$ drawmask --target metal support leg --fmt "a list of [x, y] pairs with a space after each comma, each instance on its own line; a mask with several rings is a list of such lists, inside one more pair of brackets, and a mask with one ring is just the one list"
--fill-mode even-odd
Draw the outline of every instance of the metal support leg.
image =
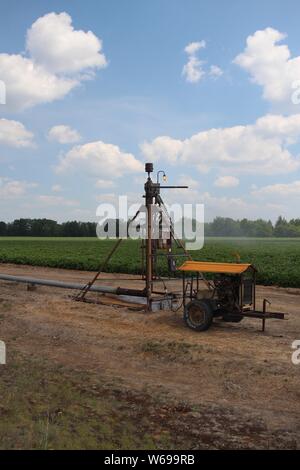
[[[265, 316], [267, 308], [267, 304], [270, 305], [271, 305], [271, 302], [266, 299], [264, 299], [263, 302], [263, 313]], [[265, 332], [265, 325], [266, 319], [264, 316], [262, 319], [262, 332]]]

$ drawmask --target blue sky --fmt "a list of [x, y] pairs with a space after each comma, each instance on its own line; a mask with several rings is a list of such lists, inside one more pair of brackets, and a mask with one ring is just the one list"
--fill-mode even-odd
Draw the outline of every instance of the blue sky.
[[[236, 1], [95, 1], [1, 1], [0, 34], [0, 79], [6, 86], [6, 104], [0, 104], [0, 219], [9, 220], [18, 217], [49, 217], [61, 220], [93, 220], [98, 202], [113, 201], [116, 195], [128, 193], [131, 201], [137, 201], [141, 195], [143, 176], [142, 166], [147, 159], [154, 160], [157, 169], [165, 169], [171, 183], [187, 181], [191, 188], [183, 196], [185, 202], [204, 202], [207, 221], [218, 215], [239, 218], [270, 218], [274, 220], [281, 214], [289, 218], [298, 216], [300, 196], [299, 157], [300, 125], [300, 104], [292, 102], [292, 94], [300, 78], [299, 1], [255, 1], [251, 3]], [[178, 202], [178, 194], [166, 195], [166, 202]], [[250, 47], [245, 42], [250, 36]]]

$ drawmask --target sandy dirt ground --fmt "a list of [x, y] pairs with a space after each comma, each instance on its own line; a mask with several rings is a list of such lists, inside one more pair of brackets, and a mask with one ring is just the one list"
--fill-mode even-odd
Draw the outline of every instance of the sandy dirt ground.
[[[291, 360], [293, 340], [300, 339], [300, 290], [258, 286], [258, 305], [266, 297], [272, 302], [271, 309], [289, 313], [287, 320], [267, 320], [265, 333], [261, 332], [261, 320], [246, 319], [238, 324], [215, 322], [211, 329], [203, 333], [197, 333], [185, 327], [182, 317], [182, 309], [177, 312], [167, 311], [147, 314], [121, 306], [99, 305], [72, 301], [73, 291], [40, 286], [36, 290], [28, 291], [26, 285], [0, 281], [0, 302], [4, 319], [1, 323], [1, 339], [6, 342], [9, 356], [10, 343], [24, 354], [35, 355], [65, 366], [99, 374], [109, 383], [112, 379], [121, 379], [124, 388], [135, 391], [163, 394], [171, 399], [192, 404], [199, 411], [189, 412], [193, 421], [192, 432], [203, 429], [199, 436], [199, 448], [223, 448], [226, 441], [226, 446], [238, 448], [300, 448], [300, 365], [294, 365]], [[87, 272], [16, 265], [1, 265], [1, 273], [80, 282], [91, 280], [92, 274]], [[107, 284], [135, 287], [140, 285], [135, 276], [106, 274], [111, 279]]]

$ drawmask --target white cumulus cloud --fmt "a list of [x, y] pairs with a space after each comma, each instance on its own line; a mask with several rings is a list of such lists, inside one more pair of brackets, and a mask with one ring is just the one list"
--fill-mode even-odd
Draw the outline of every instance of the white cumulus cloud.
[[100, 189], [114, 188], [113, 187], [115, 186], [115, 182], [111, 180], [107, 179], [98, 179], [96, 182], [95, 186]]
[[15, 180], [5, 177], [0, 177], [0, 198], [1, 200], [12, 199], [18, 198], [25, 195], [26, 194], [28, 189], [38, 186], [34, 183], [30, 183], [26, 181]]
[[300, 142], [300, 114], [291, 116], [267, 115], [259, 119], [253, 125], [242, 125], [226, 128], [214, 128], [200, 132], [184, 140], [173, 139], [168, 136], [159, 136], [151, 142], [144, 142], [141, 146], [141, 150], [146, 158], [166, 159], [170, 164], [194, 165], [199, 171], [209, 171], [212, 167], [237, 173], [249, 173], [276, 174], [292, 172], [299, 169], [300, 163], [297, 155], [293, 155], [290, 145]]
[[60, 162], [56, 169], [57, 172], [62, 173], [71, 170], [76, 170], [86, 174], [100, 178], [105, 177], [119, 177], [127, 173], [143, 171], [143, 164], [135, 158], [133, 154], [122, 152], [118, 146], [112, 144], [108, 144], [101, 141], [96, 141], [73, 147], [66, 155], [62, 157]]
[[190, 176], [189, 175], [181, 174], [179, 178], [178, 184], [184, 186], [188, 186], [189, 189], [194, 190], [192, 189], [197, 189], [199, 186], [199, 182], [200, 181], [196, 180]]
[[27, 130], [23, 124], [17, 121], [12, 120], [8, 120], [3, 118], [4, 119], [0, 119], [0, 144], [8, 145], [9, 146], [18, 148], [29, 147], [33, 146], [33, 133]]
[[206, 42], [203, 40], [199, 42], [193, 42], [189, 44], [185, 47], [185, 51], [188, 55], [188, 59], [187, 63], [183, 66], [182, 74], [188, 82], [194, 83], [198, 82], [204, 77], [205, 73], [202, 67], [204, 63], [197, 58], [196, 53], [201, 49], [206, 47]]
[[220, 176], [215, 180], [214, 185], [218, 187], [225, 188], [230, 188], [235, 187], [239, 185], [239, 180], [237, 177], [231, 176]]
[[186, 78], [187, 81], [192, 83], [196, 83], [198, 82], [204, 77], [205, 73], [202, 67], [204, 63], [204, 62], [199, 60], [198, 58], [194, 56], [190, 56], [187, 63], [184, 65], [182, 73]]
[[55, 73], [70, 73], [79, 72], [91, 68], [105, 67], [107, 64], [106, 59], [102, 51], [102, 42], [93, 32], [89, 31], [75, 30], [72, 24], [72, 18], [67, 13], [63, 12], [59, 14], [51, 13], [37, 19], [28, 31], [26, 44], [28, 52], [34, 61], [42, 65], [48, 70]]
[[[198, 51], [206, 48], [206, 42], [203, 40], [196, 42], [192, 42], [187, 45], [184, 50], [188, 56], [188, 61], [184, 66], [182, 70], [182, 74], [186, 79], [186, 81], [192, 83], [196, 83], [200, 81], [207, 73], [204, 68], [205, 61], [200, 60], [197, 56]], [[207, 75], [215, 79], [220, 77], [223, 73], [222, 69], [215, 65], [211, 65]]]
[[265, 29], [257, 31], [248, 37], [245, 50], [234, 59], [234, 63], [238, 65], [249, 73], [252, 81], [263, 87], [263, 98], [271, 102], [276, 103], [287, 101], [291, 102], [293, 84], [300, 79], [300, 56], [292, 57], [288, 46], [281, 43], [286, 37], [286, 35], [273, 28], [269, 27]]
[[32, 107], [41, 103], [48, 103], [62, 98], [66, 95], [75, 87], [80, 83], [77, 79], [57, 76], [47, 71], [41, 66], [30, 59], [19, 55], [0, 54], [0, 75], [6, 86], [6, 104], [0, 109], [17, 111]]
[[192, 42], [188, 44], [185, 48], [185, 52], [189, 55], [193, 55], [199, 50], [206, 47], [206, 42], [203, 40], [202, 40], [198, 42]]
[[295, 197], [299, 200], [300, 196], [300, 181], [297, 180], [290, 183], [278, 183], [266, 186], [253, 191], [252, 194], [259, 197], [274, 197], [279, 200], [288, 199]]
[[220, 67], [215, 65], [212, 65], [210, 66], [209, 75], [214, 78], [218, 78], [222, 76], [224, 72], [223, 71]]
[[171, 163], [176, 163], [179, 159], [182, 151], [183, 145], [183, 141], [174, 139], [168, 136], [161, 136], [156, 138], [151, 142], [146, 141], [140, 145], [143, 154], [146, 159], [150, 161], [156, 161], [160, 159], [164, 159], [169, 161]]
[[66, 13], [49, 13], [37, 20], [27, 32], [26, 54], [14, 54], [0, 53], [0, 76], [6, 88], [6, 103], [3, 107], [4, 111], [19, 111], [43, 103], [48, 103], [64, 97], [85, 79], [91, 76], [92, 71], [98, 68], [105, 67], [107, 63], [102, 51], [101, 40], [90, 31], [86, 32], [74, 30], [71, 17]]
[[36, 200], [46, 206], [64, 206], [69, 207], [78, 206], [79, 202], [75, 200], [69, 199], [67, 199], [61, 196], [47, 195], [39, 195]]
[[54, 141], [58, 142], [62, 144], [75, 143], [80, 141], [81, 140], [81, 136], [78, 131], [77, 131], [66, 125], [56, 125], [51, 128], [48, 133], [48, 138], [50, 141]]

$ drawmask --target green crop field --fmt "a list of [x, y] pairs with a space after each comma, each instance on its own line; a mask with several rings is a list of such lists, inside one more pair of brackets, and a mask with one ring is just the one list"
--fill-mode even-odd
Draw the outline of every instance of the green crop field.
[[[276, 238], [269, 239], [207, 238], [203, 249], [191, 252], [193, 259], [211, 261], [235, 261], [235, 253], [239, 253], [242, 262], [251, 262], [259, 269], [258, 282], [267, 285], [275, 285], [287, 287], [300, 287], [300, 239]], [[104, 241], [92, 238], [46, 238], [0, 237], [0, 263], [12, 263], [85, 270], [96, 270], [111, 248], [114, 242], [113, 240]], [[140, 273], [141, 269], [140, 254], [140, 242], [132, 240], [125, 240], [111, 259], [107, 272]], [[165, 266], [162, 274], [168, 274]]]

